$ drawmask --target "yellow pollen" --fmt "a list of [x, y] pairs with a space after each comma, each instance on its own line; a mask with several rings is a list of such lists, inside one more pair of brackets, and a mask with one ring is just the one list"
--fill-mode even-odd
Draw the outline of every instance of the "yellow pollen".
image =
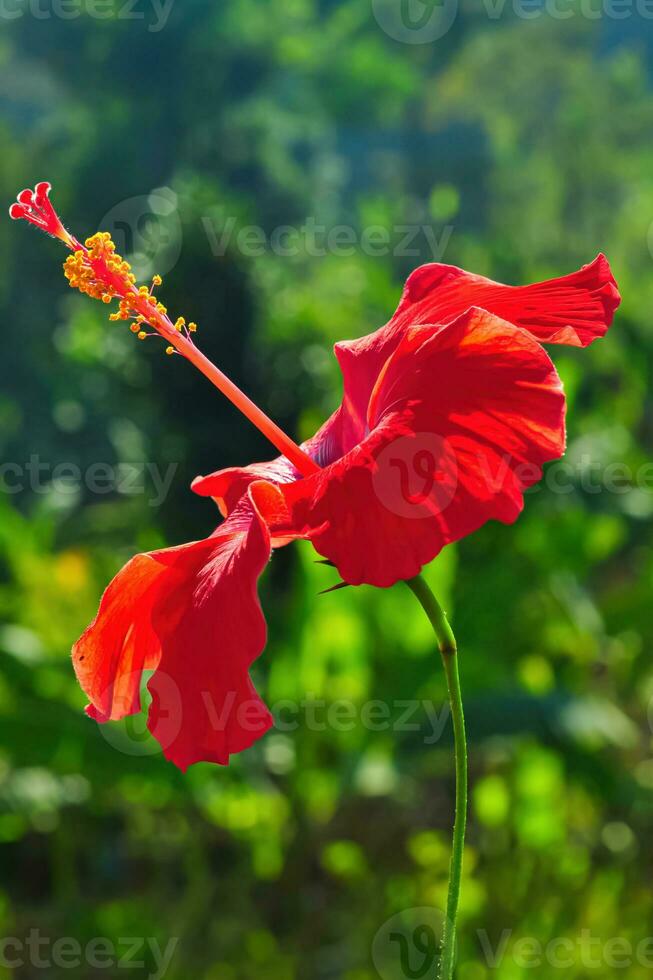
[[165, 352], [167, 355], [171, 355], [175, 353], [175, 348], [172, 346], [167, 346]]
[[[159, 302], [153, 291], [154, 287], [162, 285], [162, 277], [156, 273], [152, 278], [152, 286], [137, 285], [129, 263], [119, 255], [109, 233], [99, 232], [86, 239], [85, 247], [80, 246], [69, 256], [64, 265], [64, 273], [71, 287], [108, 304], [114, 299], [118, 299], [118, 310], [109, 314], [110, 321], [129, 321], [130, 330], [142, 341], [150, 334], [144, 328], [151, 327], [165, 338], [171, 329], [182, 334], [186, 328], [193, 332], [197, 329], [194, 323], [187, 325], [184, 317], [179, 317], [173, 324], [168, 317], [166, 306]], [[148, 310], [157, 312], [152, 319]]]
[[197, 324], [194, 322], [190, 322], [188, 325], [188, 331], [192, 333], [196, 332], [197, 328]]

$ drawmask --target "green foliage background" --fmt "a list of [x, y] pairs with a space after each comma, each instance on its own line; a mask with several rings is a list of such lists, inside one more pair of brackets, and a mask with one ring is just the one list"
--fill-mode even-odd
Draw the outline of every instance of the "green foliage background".
[[[463, 0], [450, 32], [432, 44], [401, 44], [382, 32], [369, 0], [177, 0], [162, 30], [123, 16], [116, 1], [108, 19], [25, 16], [3, 20], [0, 36], [0, 189], [8, 204], [20, 188], [47, 177], [70, 228], [83, 237], [120, 203], [166, 186], [176, 194], [182, 249], [160, 293], [170, 309], [200, 322], [202, 347], [291, 432], [306, 437], [340, 397], [332, 342], [366, 333], [388, 319], [410, 268], [433, 257], [422, 233], [416, 255], [366, 255], [359, 237], [369, 226], [382, 225], [398, 245], [397, 225], [426, 225], [446, 247], [443, 259], [515, 284], [564, 273], [606, 250], [621, 287], [624, 302], [609, 337], [587, 351], [554, 350], [569, 396], [570, 483], [531, 494], [515, 527], [492, 525], [438, 557], [429, 574], [450, 611], [459, 640], [471, 744], [472, 803], [461, 917], [458, 980], [560, 976], [546, 960], [536, 969], [514, 951], [518, 939], [600, 938], [599, 963], [590, 968], [578, 952], [565, 976], [649, 978], [643, 962], [610, 967], [604, 945], [619, 937], [635, 946], [653, 934], [651, 815], [653, 811], [653, 674], [650, 590], [653, 567], [651, 444], [653, 146], [652, 23], [638, 13], [620, 20], [570, 4], [571, 18], [517, 16], [510, 4], [492, 18], [483, 5]], [[2, 324], [0, 439], [3, 460], [23, 468], [34, 456], [49, 467], [38, 486], [16, 491], [15, 470], [6, 470], [0, 502], [0, 936], [73, 938], [179, 937], [168, 980], [375, 979], [372, 940], [386, 921], [402, 909], [444, 905], [453, 793], [450, 730], [431, 745], [428, 715], [416, 712], [422, 732], [315, 725], [301, 712], [297, 729], [276, 731], [226, 769], [198, 765], [182, 776], [133, 727], [104, 736], [86, 718], [69, 661], [69, 646], [91, 618], [108, 578], [136, 551], [203, 536], [213, 528], [214, 507], [187, 490], [194, 474], [269, 456], [264, 440], [189, 367], [106, 320], [106, 309], [66, 290], [58, 245], [6, 220], [0, 226]], [[441, 709], [446, 690], [428, 630], [408, 590], [351, 589], [317, 597], [335, 578], [299, 546], [276, 555], [262, 586], [271, 639], [255, 678], [270, 704], [284, 699], [389, 703], [418, 698]], [[309, 216], [328, 228], [350, 225], [358, 237], [351, 254], [244, 255], [234, 235], [219, 255], [211, 245], [230, 217], [266, 229], [302, 225]], [[149, 480], [141, 494], [93, 494], [51, 474], [64, 461], [85, 470], [94, 463], [176, 465], [171, 492], [158, 507]], [[649, 477], [608, 489], [599, 475], [616, 462]], [[510, 929], [502, 961], [492, 966], [483, 952], [483, 929], [494, 947]], [[0, 968], [0, 978], [61, 975], [28, 965]], [[126, 969], [85, 967], [64, 976], [123, 976]], [[156, 271], [157, 222], [147, 232]], [[150, 960], [132, 976], [155, 972]]]

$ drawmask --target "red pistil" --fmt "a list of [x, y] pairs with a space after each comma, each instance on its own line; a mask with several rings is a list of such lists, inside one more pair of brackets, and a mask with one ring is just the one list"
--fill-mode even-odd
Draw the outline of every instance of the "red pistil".
[[47, 182], [39, 182], [33, 191], [26, 189], [20, 192], [17, 197], [17, 202], [10, 207], [9, 214], [14, 219], [24, 219], [49, 234], [63, 241], [69, 248], [73, 249], [80, 246], [75, 238], [67, 232], [49, 200], [51, 185]]

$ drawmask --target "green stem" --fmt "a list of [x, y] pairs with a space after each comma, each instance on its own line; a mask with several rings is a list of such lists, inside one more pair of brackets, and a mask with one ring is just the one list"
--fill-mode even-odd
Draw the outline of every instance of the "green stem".
[[457, 646], [454, 634], [443, 609], [422, 576], [418, 575], [406, 583], [421, 604], [434, 629], [442, 659], [446, 676], [454, 733], [456, 780], [455, 814], [446, 916], [443, 935], [439, 976], [440, 980], [452, 980], [453, 976], [456, 939], [456, 925], [461, 883], [467, 811], [467, 749], [463, 708], [458, 668]]

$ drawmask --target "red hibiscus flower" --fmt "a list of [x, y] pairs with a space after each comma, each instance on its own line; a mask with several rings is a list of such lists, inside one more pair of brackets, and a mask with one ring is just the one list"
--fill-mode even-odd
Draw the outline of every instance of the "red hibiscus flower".
[[[585, 346], [606, 332], [620, 297], [604, 256], [568, 276], [522, 287], [506, 286], [451, 266], [432, 264], [418, 269], [409, 277], [397, 310], [386, 326], [361, 339], [335, 345], [344, 380], [343, 403], [314, 437], [299, 448], [199, 353], [183, 320], [173, 323], [147, 287], [138, 288], [106, 235], [89, 239], [84, 247], [67, 234], [57, 217], [56, 234], [74, 251], [66, 264], [71, 284], [105, 300], [120, 299], [119, 319], [132, 319], [140, 337], [148, 326], [208, 375], [285, 453], [272, 462], [222, 470], [194, 481], [194, 492], [215, 499], [225, 520], [208, 539], [134, 557], [107, 587], [96, 618], [73, 648], [73, 664], [90, 704], [86, 711], [100, 722], [139, 712], [142, 672], [153, 671], [147, 686], [152, 696], [148, 725], [167, 757], [182, 769], [201, 760], [226, 764], [230, 756], [248, 747], [272, 725], [273, 719], [252, 685], [248, 671], [266, 643], [266, 629], [256, 585], [273, 549], [304, 537], [336, 567], [344, 583], [385, 587], [412, 578], [447, 545], [467, 535], [491, 519], [512, 523], [522, 510], [524, 491], [541, 478], [543, 463], [561, 457], [565, 447], [565, 401], [560, 379], [541, 342]], [[46, 184], [22, 193], [12, 213], [50, 231], [42, 211]]]

